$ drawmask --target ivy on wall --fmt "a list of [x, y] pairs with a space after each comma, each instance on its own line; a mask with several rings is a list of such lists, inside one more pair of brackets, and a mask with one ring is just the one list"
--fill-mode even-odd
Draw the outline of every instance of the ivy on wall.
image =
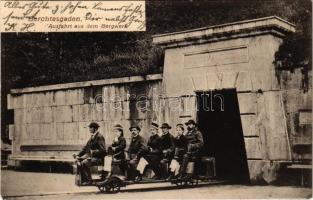
[[288, 71], [294, 73], [296, 69], [300, 69], [302, 74], [302, 82], [301, 87], [304, 91], [308, 91], [309, 85], [309, 73], [311, 73], [312, 67], [312, 23], [311, 18], [312, 20], [311, 4], [305, 1], [295, 1], [290, 8], [294, 9], [291, 12], [290, 18], [296, 26], [296, 32], [288, 35], [284, 38], [283, 42], [279, 48], [275, 55], [275, 59], [274, 63], [275, 65], [277, 78], [280, 80], [280, 72], [284, 71]]

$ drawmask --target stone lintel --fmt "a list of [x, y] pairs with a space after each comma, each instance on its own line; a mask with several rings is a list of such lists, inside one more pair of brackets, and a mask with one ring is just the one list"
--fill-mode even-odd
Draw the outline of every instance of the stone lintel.
[[153, 43], [162, 46], [166, 48], [170, 48], [187, 45], [199, 43], [203, 43], [241, 37], [245, 37], [253, 35], [268, 34], [268, 33], [283, 37], [286, 33], [291, 32], [295, 32], [295, 25], [291, 23], [276, 16], [272, 16], [268, 17], [230, 23], [218, 25], [183, 31], [163, 34], [156, 35], [152, 36], [153, 40]]

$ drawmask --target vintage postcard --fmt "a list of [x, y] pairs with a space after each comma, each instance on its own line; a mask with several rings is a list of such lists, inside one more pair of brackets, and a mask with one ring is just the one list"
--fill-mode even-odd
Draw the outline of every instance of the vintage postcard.
[[84, 0], [80, 1], [60, 0], [0, 0], [1, 64], [1, 198], [6, 199], [225, 199], [312, 198], [312, 4], [310, 0], [145, 0]]

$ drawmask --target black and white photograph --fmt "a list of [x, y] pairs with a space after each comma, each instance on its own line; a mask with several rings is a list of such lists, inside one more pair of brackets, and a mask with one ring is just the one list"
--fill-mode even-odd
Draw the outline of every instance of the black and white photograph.
[[76, 1], [64, 0], [0, 0], [1, 62], [1, 198], [6, 199], [56, 199], [60, 200], [81, 199], [289, 199], [312, 199], [312, 2], [308, 0], [123, 0]]

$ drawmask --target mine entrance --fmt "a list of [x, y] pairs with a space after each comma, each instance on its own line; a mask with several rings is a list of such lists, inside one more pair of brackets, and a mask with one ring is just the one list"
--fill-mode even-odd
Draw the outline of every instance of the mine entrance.
[[218, 178], [228, 181], [231, 183], [249, 183], [249, 174], [244, 140], [240, 117], [239, 106], [238, 104], [237, 93], [235, 89], [228, 89], [226, 90], [218, 90], [201, 92], [197, 92], [197, 102], [198, 112], [197, 116], [199, 128], [203, 135], [204, 141], [204, 146], [202, 154], [215, 157], [216, 161], [216, 173]]

